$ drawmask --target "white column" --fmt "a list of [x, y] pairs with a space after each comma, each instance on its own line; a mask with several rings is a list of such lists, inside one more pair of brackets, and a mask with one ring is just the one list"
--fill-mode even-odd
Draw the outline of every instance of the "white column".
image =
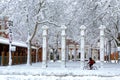
[[61, 58], [62, 56], [61, 61], [62, 59], [61, 63], [61, 67], [64, 68], [66, 67], [66, 63], [65, 58], [66, 54], [65, 56], [66, 50], [66, 33], [65, 32], [67, 28], [66, 26], [62, 25], [61, 28], [62, 29], [61, 36], [62, 36], [61, 43], [61, 54], [62, 52], [61, 56], [62, 54]]
[[48, 28], [47, 26], [43, 26], [42, 28], [43, 30], [43, 36], [42, 34], [43, 38], [43, 45], [42, 49], [43, 47], [42, 54], [42, 68], [46, 68], [47, 66], [47, 47], [48, 49], [47, 44], [47, 40]]
[[85, 37], [84, 39], [85, 35], [85, 30], [86, 28], [83, 24], [80, 28], [81, 32], [80, 31], [81, 37], [81, 44], [80, 42], [81, 46], [80, 48], [82, 49], [80, 49], [81, 53], [81, 67], [82, 69], [84, 65], [84, 61], [85, 51]]
[[104, 60], [104, 42], [105, 38], [104, 40], [105, 36], [104, 34], [105, 26], [102, 25], [99, 27], [100, 31], [100, 55], [101, 67], [102, 69], [103, 65], [102, 67]]

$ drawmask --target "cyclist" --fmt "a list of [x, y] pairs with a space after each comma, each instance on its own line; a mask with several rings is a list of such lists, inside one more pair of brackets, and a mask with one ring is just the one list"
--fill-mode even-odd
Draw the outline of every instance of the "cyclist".
[[95, 62], [90, 56], [89, 61], [90, 62], [88, 62], [90, 70], [92, 69], [93, 64], [95, 64]]

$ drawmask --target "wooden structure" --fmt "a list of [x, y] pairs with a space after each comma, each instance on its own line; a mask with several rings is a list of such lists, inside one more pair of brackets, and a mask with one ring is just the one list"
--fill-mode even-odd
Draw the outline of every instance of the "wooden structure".
[[[16, 47], [16, 49], [13, 53], [12, 51], [12, 63], [13, 65], [18, 64], [26, 64], [27, 60], [27, 45], [25, 43], [21, 42], [17, 42], [13, 41], [12, 44], [12, 45]], [[3, 66], [8, 65], [9, 59], [9, 40], [6, 38], [1, 38], [0, 36], [0, 65]], [[31, 60], [34, 64], [36, 62], [36, 47], [32, 47], [31, 54]], [[37, 55], [38, 53], [38, 60], [37, 61], [42, 61], [42, 48], [39, 49]]]

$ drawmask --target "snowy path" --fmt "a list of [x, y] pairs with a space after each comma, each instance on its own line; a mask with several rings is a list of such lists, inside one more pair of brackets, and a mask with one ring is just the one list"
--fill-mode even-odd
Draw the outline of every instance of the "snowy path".
[[27, 75], [29, 76], [21, 75], [11, 75], [13, 76], [9, 75], [4, 75], [6, 76], [0, 75], [0, 80], [120, 80], [120, 77], [115, 77], [117, 76], [113, 77], [105, 77], [91, 76], [66, 76], [62, 77], [50, 76], [37, 76]]
[[[81, 71], [79, 62], [67, 62], [67, 68], [61, 68], [60, 66], [60, 62], [54, 62], [56, 63], [50, 62], [48, 64], [48, 68], [44, 69], [41, 68], [41, 63], [36, 63], [31, 66], [21, 65], [16, 65], [9, 67], [6, 66], [2, 67], [1, 65], [0, 70], [0, 80], [112, 80], [112, 79], [116, 80], [120, 80], [120, 64], [112, 64], [114, 63], [104, 64], [104, 65], [103, 69], [98, 68], [98, 70], [82, 70]], [[96, 66], [99, 66], [99, 63], [97, 63]]]

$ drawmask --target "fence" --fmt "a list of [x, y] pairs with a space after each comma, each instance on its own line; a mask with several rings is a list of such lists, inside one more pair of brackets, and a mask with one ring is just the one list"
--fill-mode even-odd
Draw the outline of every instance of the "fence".
[[[26, 64], [27, 62], [27, 55], [22, 55], [22, 54], [21, 52], [18, 56], [18, 53], [12, 53], [12, 65], [22, 64]], [[6, 56], [4, 51], [3, 53], [2, 51], [2, 55], [0, 57], [0, 65], [3, 66], [7, 66], [9, 61], [9, 54], [8, 52]], [[32, 62], [36, 62], [36, 55], [31, 55], [31, 60]]]

